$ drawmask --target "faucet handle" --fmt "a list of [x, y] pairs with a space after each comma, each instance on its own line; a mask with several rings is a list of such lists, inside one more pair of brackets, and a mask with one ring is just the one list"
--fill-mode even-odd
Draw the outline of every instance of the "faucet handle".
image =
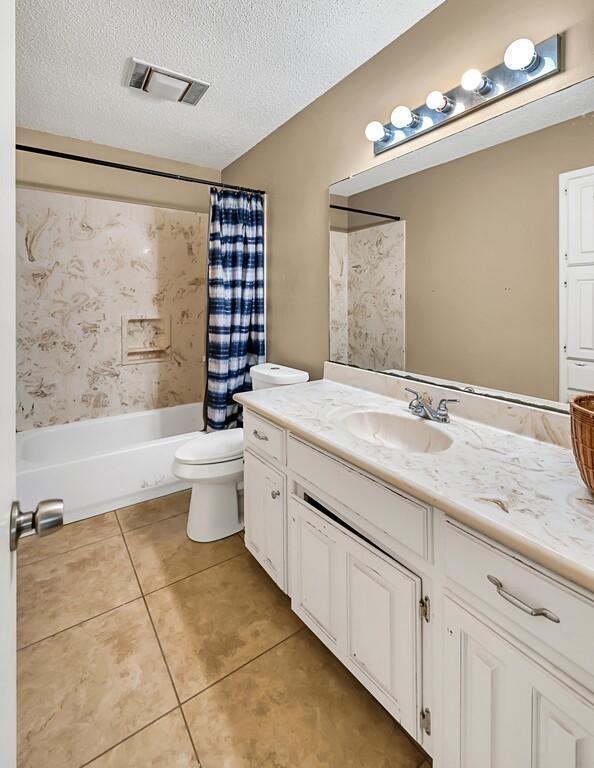
[[437, 411], [440, 412], [447, 412], [447, 407], [450, 403], [454, 404], [456, 403], [460, 403], [460, 400], [456, 398], [443, 398], [439, 401]]
[[421, 400], [420, 395], [417, 391], [410, 389], [412, 388], [405, 387], [404, 390], [406, 392], [413, 395], [415, 400]]

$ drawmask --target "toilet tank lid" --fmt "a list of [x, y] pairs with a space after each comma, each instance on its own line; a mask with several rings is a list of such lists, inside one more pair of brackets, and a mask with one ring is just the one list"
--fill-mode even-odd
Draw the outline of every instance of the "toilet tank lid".
[[240, 458], [243, 453], [243, 428], [238, 428], [230, 429], [201, 434], [178, 448], [175, 454], [176, 460], [184, 464], [211, 464]]
[[264, 363], [251, 367], [250, 372], [251, 376], [257, 378], [262, 382], [274, 385], [285, 385], [306, 382], [309, 378], [309, 374], [305, 371], [272, 363]]

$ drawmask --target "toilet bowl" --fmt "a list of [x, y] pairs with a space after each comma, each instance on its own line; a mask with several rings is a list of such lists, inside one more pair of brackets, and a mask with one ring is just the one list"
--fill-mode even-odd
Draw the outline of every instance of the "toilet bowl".
[[243, 476], [243, 429], [237, 428], [216, 432], [204, 433], [181, 446], [175, 453], [173, 472], [179, 478], [193, 483], [187, 527], [188, 538], [200, 542], [209, 542], [224, 538], [243, 529], [243, 521], [238, 496]]
[[[188, 538], [200, 542], [211, 542], [231, 535], [243, 529], [243, 516], [239, 501], [239, 494], [242, 488], [243, 476], [243, 428], [236, 428], [202, 434], [181, 446], [175, 453], [173, 472], [178, 478], [191, 482], [192, 488], [187, 528]], [[254, 390], [303, 382], [309, 379], [307, 372], [270, 363], [253, 366], [250, 371]]]

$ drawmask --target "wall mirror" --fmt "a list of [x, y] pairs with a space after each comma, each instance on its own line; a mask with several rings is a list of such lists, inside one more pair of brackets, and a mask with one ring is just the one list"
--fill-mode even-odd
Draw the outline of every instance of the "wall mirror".
[[513, 399], [565, 410], [572, 393], [594, 390], [594, 82], [593, 78], [420, 148], [412, 142], [406, 153], [330, 186], [329, 247], [330, 360], [472, 390], [487, 395]]

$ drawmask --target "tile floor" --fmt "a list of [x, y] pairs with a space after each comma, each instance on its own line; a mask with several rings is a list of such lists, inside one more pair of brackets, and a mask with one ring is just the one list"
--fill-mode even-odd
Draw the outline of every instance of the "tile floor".
[[19, 768], [312, 768], [430, 768], [425, 756], [361, 686], [291, 612], [289, 602], [247, 552], [240, 535], [209, 544], [192, 543], [184, 534], [189, 497], [186, 491], [73, 524], [47, 539], [22, 540], [18, 555], [18, 676]]

